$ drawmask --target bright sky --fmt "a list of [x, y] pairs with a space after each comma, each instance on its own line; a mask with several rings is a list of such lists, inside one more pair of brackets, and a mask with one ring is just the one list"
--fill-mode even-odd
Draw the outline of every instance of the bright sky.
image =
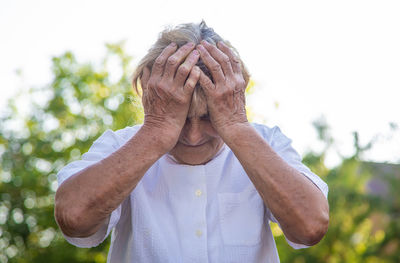
[[[360, 0], [314, 1], [226, 1], [218, 0], [186, 1], [168, 0], [148, 1], [98, 0], [94, 1], [74, 0], [65, 1], [45, 0], [0, 1], [0, 75], [1, 83], [0, 110], [4, 109], [6, 99], [14, 94], [22, 86], [40, 86], [50, 81], [50, 58], [67, 50], [73, 51], [81, 61], [95, 61], [105, 53], [104, 44], [127, 40], [127, 51], [138, 61], [156, 39], [158, 34], [165, 26], [188, 22], [200, 22], [202, 18], [224, 38], [229, 40], [237, 48], [248, 67], [256, 84], [255, 93], [248, 98], [248, 103], [256, 113], [258, 121], [264, 120], [268, 126], [278, 125], [286, 135], [293, 139], [293, 144], [301, 154], [310, 149], [320, 150], [311, 122], [323, 115], [331, 127], [331, 133], [337, 141], [336, 151], [345, 156], [352, 154], [352, 131], [358, 131], [362, 142], [368, 142], [374, 135], [382, 134], [375, 147], [364, 157], [377, 161], [400, 162], [400, 128], [394, 133], [390, 133], [389, 122], [400, 124], [400, 108], [398, 104], [400, 97], [400, 1], [379, 0], [373, 1]], [[328, 156], [328, 164], [334, 165], [339, 160], [333, 150]], [[22, 82], [15, 74], [16, 69], [22, 69], [23, 76]]]

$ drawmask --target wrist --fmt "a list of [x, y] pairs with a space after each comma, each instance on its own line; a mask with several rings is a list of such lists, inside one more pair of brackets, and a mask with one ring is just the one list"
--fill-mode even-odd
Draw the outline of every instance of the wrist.
[[181, 130], [173, 126], [167, 125], [154, 125], [151, 123], [145, 121], [138, 133], [142, 134], [148, 141], [150, 145], [152, 145], [164, 154], [170, 151], [176, 144], [179, 138]]
[[236, 142], [234, 141], [240, 140], [249, 133], [249, 131], [254, 129], [250, 123], [246, 121], [247, 122], [240, 122], [234, 123], [220, 127], [217, 130], [217, 131], [219, 135], [228, 146]]
[[213, 111], [211, 114], [211, 121], [216, 131], [221, 135], [225, 134], [225, 133], [229, 134], [234, 129], [238, 127], [242, 127], [251, 126], [248, 121], [247, 116], [245, 112], [239, 113], [233, 114], [235, 115], [223, 114], [215, 114]]

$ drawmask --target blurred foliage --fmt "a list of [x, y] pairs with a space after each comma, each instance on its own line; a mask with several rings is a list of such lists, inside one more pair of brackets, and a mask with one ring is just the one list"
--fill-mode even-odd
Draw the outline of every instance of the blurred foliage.
[[[67, 243], [58, 229], [53, 216], [53, 199], [57, 187], [56, 174], [66, 163], [77, 159], [88, 150], [94, 140], [107, 129], [115, 130], [141, 122], [143, 114], [139, 98], [132, 92], [129, 75], [133, 70], [130, 57], [126, 55], [123, 49], [123, 43], [107, 45], [107, 52], [98, 65], [80, 63], [70, 51], [53, 59], [52, 70], [53, 79], [49, 85], [31, 90], [28, 95], [22, 94], [25, 99], [13, 98], [0, 120], [0, 262], [106, 262], [109, 239], [98, 247], [89, 249], [77, 248]], [[400, 257], [400, 197], [399, 168], [389, 170], [382, 178], [388, 182], [389, 189], [387, 195], [374, 195], [368, 192], [368, 182], [375, 176], [381, 176], [378, 172], [358, 159], [364, 150], [371, 148], [371, 143], [360, 147], [357, 133], [354, 134], [355, 155], [349, 158], [343, 158], [342, 163], [333, 169], [328, 169], [324, 164], [326, 151], [335, 143], [329, 132], [329, 126], [321, 119], [313, 124], [318, 132], [318, 137], [326, 146], [321, 153], [310, 153], [305, 156], [304, 162], [329, 185], [330, 225], [327, 235], [319, 244], [309, 249], [295, 250], [288, 246], [279, 228], [274, 223], [271, 228], [276, 237], [278, 250], [282, 262], [397, 262]], [[248, 88], [250, 94], [255, 83], [251, 82]]]
[[52, 60], [52, 81], [48, 86], [30, 90], [29, 94], [25, 94], [29, 103], [24, 103], [24, 99], [16, 98], [10, 101], [6, 111], [2, 115], [0, 121], [0, 163], [0, 262], [105, 262], [108, 248], [108, 241], [96, 248], [88, 249], [80, 249], [66, 243], [55, 222], [53, 214], [53, 200], [57, 185], [56, 175], [59, 169], [69, 162], [78, 159], [106, 129], [119, 129], [141, 122], [143, 114], [139, 99], [132, 91], [129, 74], [133, 71], [130, 57], [123, 52], [123, 43], [107, 45], [107, 52], [98, 65], [79, 63], [72, 53], [68, 52]]
[[[328, 232], [319, 244], [307, 249], [294, 250], [287, 244], [281, 231], [277, 230], [276, 224], [272, 225], [275, 234], [279, 254], [282, 262], [350, 262], [354, 263], [361, 262], [399, 262], [400, 256], [400, 192], [400, 165], [364, 162], [359, 159], [362, 154], [373, 146], [372, 140], [365, 145], [360, 145], [358, 132], [353, 133], [355, 152], [353, 156], [343, 159], [340, 165], [332, 169], [328, 169], [324, 164], [327, 150], [333, 145], [334, 141], [329, 132], [329, 127], [324, 119], [319, 119], [313, 123], [318, 133], [319, 139], [324, 142], [325, 146], [323, 153], [308, 153], [302, 161], [328, 184], [329, 188], [328, 198], [330, 207], [330, 222]], [[377, 180], [382, 183], [378, 188], [371, 183]]]

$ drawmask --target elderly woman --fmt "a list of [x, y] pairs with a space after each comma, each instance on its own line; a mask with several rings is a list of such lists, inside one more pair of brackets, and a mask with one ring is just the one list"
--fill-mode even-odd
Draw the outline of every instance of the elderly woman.
[[301, 163], [301, 158], [291, 146], [291, 141], [278, 128], [248, 123], [245, 109], [245, 89], [250, 76], [234, 48], [203, 22], [199, 24], [185, 24], [164, 31], [137, 68], [133, 80], [134, 89], [140, 83], [143, 91], [142, 98], [145, 115], [144, 124], [115, 131], [106, 131], [80, 160], [67, 165], [58, 174], [59, 186], [55, 202], [55, 217], [66, 239], [78, 247], [91, 247], [100, 245], [113, 229], [108, 262], [279, 262], [278, 254], [269, 225], [269, 221], [278, 222], [289, 244], [296, 249], [317, 244], [328, 230], [329, 209], [326, 197], [328, 188], [324, 182]]

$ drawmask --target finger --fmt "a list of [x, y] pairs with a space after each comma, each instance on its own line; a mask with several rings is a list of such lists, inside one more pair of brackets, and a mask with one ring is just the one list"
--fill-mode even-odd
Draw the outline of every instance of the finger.
[[230, 77], [234, 76], [229, 56], [215, 46], [203, 40], [201, 43], [207, 50], [211, 55], [221, 66], [225, 76]]
[[224, 52], [229, 57], [234, 74], [235, 73], [242, 73], [241, 65], [239, 60], [237, 56], [234, 54], [233, 50], [226, 45], [223, 41], [219, 41], [217, 44], [218, 48]]
[[161, 77], [163, 73], [166, 62], [169, 57], [176, 51], [177, 47], [176, 43], [173, 42], [167, 46], [156, 59], [154, 63], [152, 68], [152, 72], [151, 72], [153, 76], [157, 76]]
[[193, 50], [186, 59], [184, 63], [179, 66], [175, 77], [174, 81], [179, 87], [183, 86], [183, 85], [189, 74], [190, 73], [197, 62], [200, 56], [198, 51], [197, 50]]
[[196, 85], [199, 80], [201, 72], [200, 68], [198, 66], [194, 66], [191, 71], [189, 76], [185, 83], [184, 88], [184, 92], [186, 92], [188, 94], [192, 94], [193, 91]]
[[208, 76], [202, 71], [200, 69], [200, 76], [199, 81], [200, 85], [203, 89], [206, 94], [208, 94], [208, 92], [216, 88], [215, 87], [215, 86]]
[[200, 44], [201, 45], [197, 45], [197, 49], [200, 53], [200, 56], [202, 60], [207, 67], [210, 71], [214, 81], [217, 83], [221, 83], [225, 81], [225, 77], [220, 64], [215, 60], [205, 48], [204, 46]]
[[193, 49], [194, 49], [195, 45], [193, 42], [189, 42], [181, 47], [173, 54], [169, 56], [166, 63], [164, 72], [163, 77], [172, 79], [175, 75], [177, 68]]

